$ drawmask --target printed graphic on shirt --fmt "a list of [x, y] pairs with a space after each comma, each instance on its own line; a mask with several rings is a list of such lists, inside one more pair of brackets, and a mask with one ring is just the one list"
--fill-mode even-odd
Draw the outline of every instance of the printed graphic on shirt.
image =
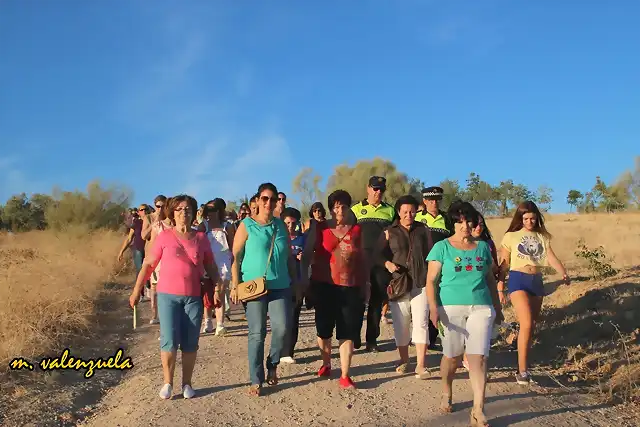
[[475, 262], [475, 269], [478, 271], [484, 271], [484, 266], [485, 260], [480, 256], [476, 256], [475, 259], [472, 257], [459, 257], [459, 256], [454, 259], [455, 263], [454, 270], [456, 272], [462, 272], [463, 267], [465, 271], [473, 271], [474, 267], [473, 263]]
[[538, 263], [545, 258], [546, 255], [544, 245], [539, 239], [534, 236], [525, 235], [521, 238], [520, 242], [517, 247], [517, 257], [521, 259], [527, 260], [531, 260]]

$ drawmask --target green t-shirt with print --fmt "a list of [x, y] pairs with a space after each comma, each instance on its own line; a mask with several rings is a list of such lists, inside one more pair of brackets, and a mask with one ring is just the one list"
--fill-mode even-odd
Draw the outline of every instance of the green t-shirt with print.
[[485, 241], [478, 241], [476, 248], [469, 250], [459, 250], [452, 246], [447, 238], [435, 244], [427, 257], [427, 261], [437, 261], [442, 264], [441, 277], [437, 302], [439, 306], [448, 305], [492, 305], [492, 300], [486, 278], [487, 271], [490, 271], [493, 261], [489, 246]]

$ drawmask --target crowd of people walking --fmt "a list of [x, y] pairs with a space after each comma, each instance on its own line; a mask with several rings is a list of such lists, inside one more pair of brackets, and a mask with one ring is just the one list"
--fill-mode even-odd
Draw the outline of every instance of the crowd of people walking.
[[[164, 383], [158, 395], [165, 400], [171, 398], [178, 350], [182, 352], [182, 392], [185, 399], [195, 396], [192, 378], [201, 333], [214, 333], [224, 337], [232, 304], [242, 303], [248, 327], [248, 376], [251, 394], [261, 396], [263, 384], [277, 385], [279, 363], [294, 363], [300, 316], [303, 306], [315, 310], [315, 325], [320, 356], [317, 376], [332, 377], [331, 353], [333, 336], [339, 343], [340, 374], [337, 386], [346, 389], [357, 387], [349, 373], [355, 349], [362, 348], [362, 326], [365, 322], [365, 351], [377, 353], [383, 311], [390, 310], [398, 356], [397, 373], [410, 372], [409, 346], [415, 346], [417, 356], [413, 376], [421, 381], [435, 374], [433, 367], [427, 366], [427, 352], [441, 342], [442, 412], [452, 412], [452, 383], [456, 370], [464, 365], [469, 372], [473, 403], [470, 417], [472, 425], [488, 426], [484, 410], [487, 366], [493, 329], [503, 321], [502, 306], [511, 300], [519, 322], [517, 383], [529, 384], [529, 350], [544, 296], [542, 268], [550, 265], [569, 283], [567, 273], [551, 248], [551, 238], [537, 205], [529, 201], [520, 204], [500, 245], [496, 247], [482, 215], [468, 202], [454, 201], [445, 213], [440, 208], [444, 190], [438, 187], [424, 188], [421, 202], [409, 194], [401, 197], [392, 205], [384, 201], [386, 178], [375, 176], [368, 181], [366, 200], [353, 201], [348, 191], [336, 190], [328, 196], [326, 206], [319, 200], [312, 205], [305, 223], [299, 210], [286, 205], [286, 195], [269, 182], [260, 185], [255, 195], [235, 212], [227, 212], [226, 202], [218, 197], [200, 206], [189, 195], [156, 196], [153, 206], [139, 205], [119, 254], [120, 260], [129, 247], [138, 277], [129, 300], [132, 307], [147, 299], [151, 301], [152, 315], [149, 324], [159, 324]], [[271, 342], [265, 359], [267, 321], [271, 328]]]

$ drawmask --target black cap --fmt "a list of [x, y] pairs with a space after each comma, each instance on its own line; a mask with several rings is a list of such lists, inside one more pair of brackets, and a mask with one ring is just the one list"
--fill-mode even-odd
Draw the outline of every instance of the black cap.
[[430, 186], [432, 187], [427, 187], [422, 189], [422, 193], [423, 199], [432, 200], [442, 200], [444, 192], [444, 191], [441, 187], [435, 186]]
[[372, 188], [375, 188], [386, 189], [386, 180], [384, 177], [376, 176], [372, 176], [369, 180], [368, 186]]

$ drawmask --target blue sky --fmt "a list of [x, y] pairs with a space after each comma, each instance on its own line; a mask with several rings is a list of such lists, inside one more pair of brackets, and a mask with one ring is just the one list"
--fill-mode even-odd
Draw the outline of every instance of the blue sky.
[[534, 188], [544, 184], [554, 188], [554, 212], [567, 210], [565, 199], [569, 188], [589, 189], [599, 174], [608, 183], [633, 165], [633, 157], [640, 154], [640, 27], [640, 2], [632, 0], [448, 1], [425, 0], [281, 1], [38, 1], [0, 0], [0, 201], [16, 192], [49, 192], [54, 184], [66, 189], [84, 188], [91, 179], [127, 185], [135, 191], [135, 202], [150, 202], [156, 194], [192, 193], [201, 201], [219, 196], [232, 199], [254, 192], [258, 183], [270, 180], [288, 193], [292, 179], [302, 166], [310, 166], [327, 178], [336, 164], [381, 156], [394, 160], [398, 168], [431, 184], [446, 178], [464, 180], [472, 170], [492, 184], [510, 178]]

